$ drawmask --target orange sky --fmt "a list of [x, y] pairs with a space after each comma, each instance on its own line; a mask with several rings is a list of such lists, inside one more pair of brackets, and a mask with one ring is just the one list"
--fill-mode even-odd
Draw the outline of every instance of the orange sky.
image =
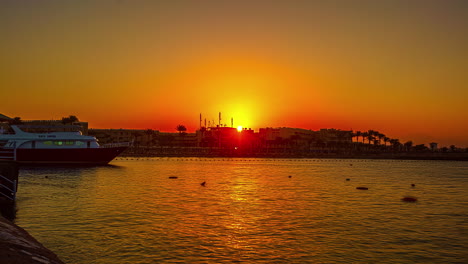
[[218, 112], [222, 112], [223, 123], [229, 125], [233, 116], [235, 125], [254, 128], [286, 126], [310, 129], [331, 128], [361, 130], [373, 129], [404, 142], [410, 140], [417, 144], [434, 142], [468, 148], [468, 113], [465, 102], [468, 97], [468, 33], [468, 1], [437, 1], [422, 0], [408, 1], [207, 1], [21, 1], [7, 0], [0, 3], [1, 60], [0, 65], [0, 113], [24, 119], [57, 119], [74, 114], [94, 128], [150, 128], [163, 131], [174, 131], [178, 124], [185, 124], [189, 131], [197, 130], [200, 112], [209, 121], [217, 122]]

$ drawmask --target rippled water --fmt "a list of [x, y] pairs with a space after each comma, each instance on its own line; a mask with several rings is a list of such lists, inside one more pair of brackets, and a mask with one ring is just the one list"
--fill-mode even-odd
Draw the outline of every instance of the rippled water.
[[[84, 168], [24, 168], [20, 170], [17, 223], [68, 263], [349, 263], [468, 263], [468, 162], [432, 161], [284, 159], [153, 158], [149, 159], [121, 159], [111, 162], [113, 166]], [[411, 195], [419, 198], [417, 203], [403, 203], [400, 198]], [[357, 186], [366, 186], [369, 190], [356, 190]], [[199, 185], [205, 181], [206, 187]]]

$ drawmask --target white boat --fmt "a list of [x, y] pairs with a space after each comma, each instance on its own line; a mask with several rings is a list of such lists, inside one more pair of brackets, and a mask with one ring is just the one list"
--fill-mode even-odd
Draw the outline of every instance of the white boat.
[[101, 165], [107, 164], [127, 148], [129, 147], [130, 143], [125, 143], [109, 144], [100, 146], [97, 139], [93, 136], [86, 136], [79, 132], [60, 132], [38, 133], [32, 133], [23, 131], [16, 125], [11, 125], [10, 131], [0, 133], [0, 159], [7, 160], [12, 160], [22, 164], [46, 164]]

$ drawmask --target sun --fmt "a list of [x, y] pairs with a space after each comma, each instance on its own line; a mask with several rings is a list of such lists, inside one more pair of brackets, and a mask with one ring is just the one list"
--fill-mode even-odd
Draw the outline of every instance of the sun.
[[238, 126], [237, 129], [238, 132], [240, 132], [244, 129], [243, 128], [242, 126]]

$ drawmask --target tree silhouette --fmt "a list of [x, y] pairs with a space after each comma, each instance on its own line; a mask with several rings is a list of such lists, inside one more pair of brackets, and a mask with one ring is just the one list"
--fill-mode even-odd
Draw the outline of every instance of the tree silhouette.
[[412, 148], [416, 151], [420, 152], [424, 152], [429, 150], [427, 146], [424, 145], [426, 144], [418, 144], [420, 145], [416, 145]]
[[398, 139], [390, 139], [389, 141], [391, 145], [392, 146], [394, 151], [398, 150], [401, 144]]
[[456, 150], [456, 146], [454, 145], [450, 145], [449, 147], [451, 152], [455, 152]]
[[387, 144], [386, 143], [391, 139], [386, 136], [384, 136], [383, 141], [384, 141], [384, 145], [387, 146]]
[[71, 115], [67, 117], [62, 117], [62, 123], [65, 124], [72, 124], [76, 122], [79, 122], [79, 120], [75, 115]]
[[187, 129], [184, 125], [178, 125], [176, 128], [176, 129], [179, 133], [180, 134], [182, 135], [186, 133], [184, 132], [188, 130]]
[[362, 142], [364, 145], [365, 141], [364, 143], [365, 139], [369, 136], [369, 133], [367, 132], [362, 132], [361, 134], [362, 138]]
[[404, 148], [405, 146], [406, 151], [410, 151], [412, 147], [413, 143], [412, 141], [408, 141], [404, 143]]
[[375, 138], [374, 136], [375, 132], [373, 130], [369, 130], [367, 133], [368, 144], [372, 144], [371, 143]]
[[385, 135], [379, 132], [376, 132], [376, 135], [378, 139], [378, 144], [381, 144], [381, 140], [385, 137]]
[[11, 120], [11, 124], [17, 124], [15, 125], [19, 124], [22, 124], [23, 122], [20, 117], [14, 117], [12, 121]]
[[78, 122], [79, 122], [79, 119], [74, 115], [70, 115], [69, 118], [71, 123]]
[[354, 135], [356, 136], [356, 142], [359, 142], [359, 137], [362, 136], [362, 132], [360, 131], [356, 131]]

